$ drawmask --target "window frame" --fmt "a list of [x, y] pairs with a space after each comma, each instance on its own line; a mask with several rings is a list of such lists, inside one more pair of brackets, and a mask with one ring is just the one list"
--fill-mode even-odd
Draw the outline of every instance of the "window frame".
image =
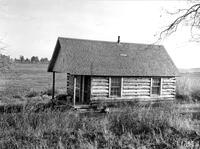
[[[152, 77], [151, 80], [151, 96], [160, 96], [161, 94], [162, 82], [162, 78], [160, 77]], [[153, 94], [153, 88], [159, 88], [159, 93], [155, 94]], [[160, 80], [159, 81], [159, 85], [154, 85], [154, 79]]]
[[[122, 77], [109, 77], [109, 97], [122, 97]], [[113, 88], [112, 83], [112, 79], [114, 78], [118, 78], [120, 82], [119, 84], [120, 85], [116, 87], [116, 86], [113, 87], [119, 89], [119, 95], [112, 95], [112, 86]]]

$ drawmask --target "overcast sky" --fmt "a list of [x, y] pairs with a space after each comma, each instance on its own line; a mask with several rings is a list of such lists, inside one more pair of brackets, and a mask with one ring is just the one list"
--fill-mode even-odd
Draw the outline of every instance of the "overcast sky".
[[[158, 37], [157, 34], [168, 25], [176, 16], [169, 15], [166, 11], [174, 12], [179, 8], [187, 8], [190, 4], [185, 1], [170, 1], [147, 0], [149, 1], [119, 0], [69, 0], [0, 0], [0, 32], [1, 46], [7, 46], [6, 54], [7, 54], [14, 58], [23, 55], [30, 58], [32, 55], [51, 58], [52, 53], [58, 36], [64, 37], [79, 38], [97, 40], [117, 41], [117, 36], [120, 35], [122, 42], [144, 43], [154, 43]], [[179, 31], [158, 44], [164, 45], [178, 68], [191, 68], [200, 67], [200, 43], [189, 42], [190, 33], [188, 27], [179, 27]]]

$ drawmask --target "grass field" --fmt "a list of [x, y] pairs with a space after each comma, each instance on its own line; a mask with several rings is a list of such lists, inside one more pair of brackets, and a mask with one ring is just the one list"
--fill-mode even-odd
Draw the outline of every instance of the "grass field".
[[[47, 70], [48, 64], [23, 64], [17, 63], [12, 65], [11, 69], [7, 72], [3, 74], [0, 74], [0, 90], [1, 92], [6, 90], [5, 94], [11, 94], [13, 95], [14, 93], [21, 94], [25, 94], [23, 93], [31, 90], [36, 92], [40, 92], [44, 90], [50, 89], [52, 86], [52, 73], [48, 73]], [[185, 73], [181, 73], [180, 77], [177, 77], [177, 95], [182, 95], [178, 97], [183, 97], [190, 100], [197, 100], [194, 98], [200, 98], [200, 72], [191, 72], [193, 73], [183, 72]], [[57, 89], [59, 93], [65, 93], [66, 89], [66, 74], [64, 73], [56, 73], [56, 89]]]
[[176, 90], [176, 94], [178, 98], [181, 97], [180, 100], [182, 100], [188, 102], [193, 102], [198, 101], [196, 102], [200, 101], [200, 72], [195, 72], [197, 73], [181, 73], [179, 77], [177, 77], [177, 81], [176, 86], [177, 84]]
[[[47, 70], [48, 65], [46, 64], [23, 64], [15, 63], [17, 64], [13, 64], [10, 70], [4, 74], [1, 75], [1, 80], [0, 89], [3, 90], [6, 88], [12, 87], [16, 87], [20, 89], [20, 88], [25, 89], [34, 89], [32, 90], [40, 91], [44, 89], [45, 88], [51, 88], [52, 84], [52, 73], [48, 73]], [[60, 90], [65, 91], [66, 89], [66, 74], [62, 73], [57, 73], [56, 76], [56, 88]]]
[[[13, 103], [11, 104], [20, 103], [25, 103], [30, 99], [31, 102], [35, 102], [44, 101], [44, 99], [48, 99], [47, 101], [51, 98], [52, 82], [52, 73], [47, 72], [47, 69], [48, 65], [46, 64], [22, 64], [16, 63], [11, 66], [11, 69], [7, 71], [2, 74], [0, 74], [0, 104], [5, 104]], [[56, 73], [56, 92], [60, 94], [67, 92], [66, 91], [66, 74], [62, 73]], [[44, 93], [46, 96], [43, 98]]]

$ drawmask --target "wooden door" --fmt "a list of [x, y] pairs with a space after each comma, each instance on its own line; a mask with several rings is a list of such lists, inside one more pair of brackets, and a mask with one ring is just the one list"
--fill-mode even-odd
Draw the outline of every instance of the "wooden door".
[[91, 77], [89, 76], [85, 76], [84, 79], [85, 79], [84, 82], [84, 103], [87, 103], [85, 104], [89, 103], [90, 99], [90, 95], [91, 85]]

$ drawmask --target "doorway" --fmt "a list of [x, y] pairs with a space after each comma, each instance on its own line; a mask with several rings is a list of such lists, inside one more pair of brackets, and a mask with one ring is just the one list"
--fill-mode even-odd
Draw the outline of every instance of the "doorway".
[[90, 100], [90, 90], [91, 86], [90, 88], [91, 77], [89, 76], [76, 76], [76, 104], [88, 104]]
[[84, 97], [83, 98], [85, 103], [88, 104], [90, 102], [90, 98], [91, 84], [91, 77], [89, 76], [84, 76], [84, 90], [83, 88], [84, 92]]

